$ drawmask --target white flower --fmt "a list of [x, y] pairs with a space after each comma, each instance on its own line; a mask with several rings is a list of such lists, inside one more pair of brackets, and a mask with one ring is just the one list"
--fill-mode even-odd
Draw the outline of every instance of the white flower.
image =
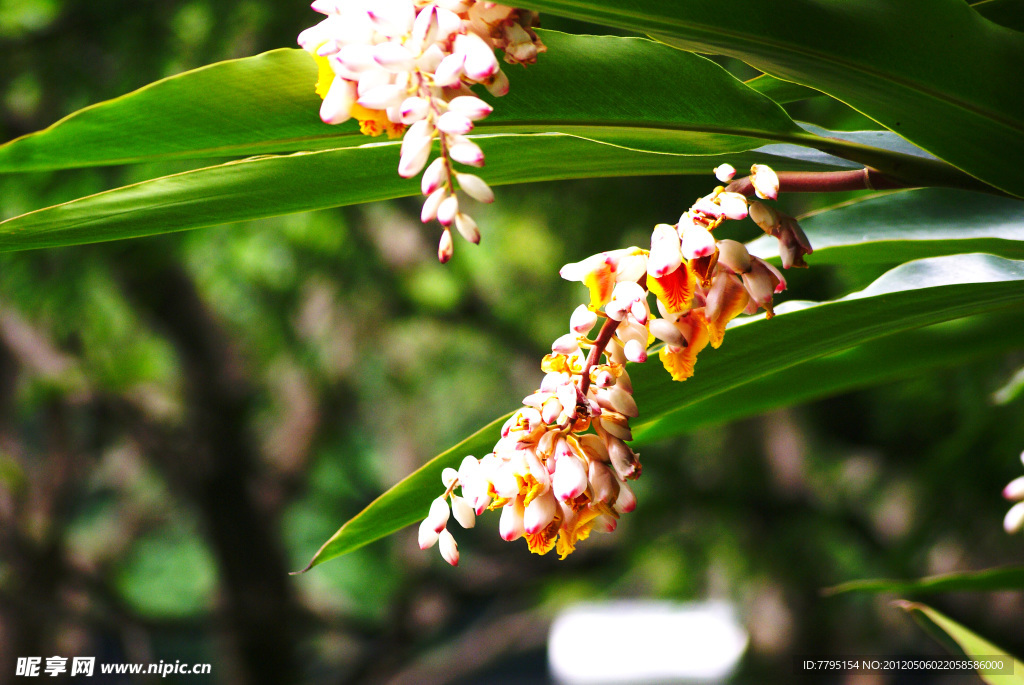
[[[485, 155], [477, 144], [465, 137], [493, 108], [470, 92], [469, 87], [480, 84], [497, 96], [508, 91], [508, 81], [495, 56], [495, 50], [503, 49], [508, 63], [531, 64], [546, 48], [531, 28], [537, 23], [534, 13], [479, 0], [315, 0], [311, 8], [327, 17], [298, 36], [298, 43], [314, 56], [321, 70], [316, 92], [324, 98], [320, 111], [322, 121], [336, 125], [355, 117], [363, 134], [396, 137], [405, 133], [398, 168], [399, 174], [407, 179], [418, 175], [429, 161], [435, 139], [439, 142], [441, 164], [431, 163], [420, 187], [426, 199], [420, 217], [425, 223], [437, 219], [445, 228], [454, 222], [461, 233], [473, 242], [479, 242], [479, 231], [469, 215], [458, 210], [457, 188], [481, 202], [493, 202], [493, 193], [483, 180], [471, 174], [453, 173], [452, 162], [482, 168]], [[450, 259], [453, 247], [449, 230], [443, 231], [437, 255], [442, 262]]]

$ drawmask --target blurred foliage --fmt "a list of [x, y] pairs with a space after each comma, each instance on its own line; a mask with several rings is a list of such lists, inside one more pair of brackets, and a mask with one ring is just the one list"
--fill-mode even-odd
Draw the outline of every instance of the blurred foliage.
[[[345, 520], [417, 465], [531, 392], [540, 376], [538, 361], [579, 297], [578, 288], [554, 277], [559, 266], [602, 249], [641, 242], [656, 222], [672, 219], [708, 186], [705, 179], [646, 178], [503, 187], [500, 202], [475, 211], [485, 235], [480, 247], [462, 245], [447, 268], [434, 261], [434, 229], [419, 225], [415, 200], [296, 215], [125, 243], [0, 255], [0, 673], [11, 674], [15, 656], [90, 653], [109, 661], [212, 661], [214, 682], [391, 682], [542, 682], [546, 623], [560, 605], [594, 597], [725, 598], [737, 604], [754, 641], [737, 683], [791, 680], [791, 654], [930, 653], [936, 648], [881, 596], [820, 597], [819, 589], [860, 577], [910, 577], [1024, 561], [1020, 540], [1002, 535], [1000, 489], [1012, 477], [1024, 439], [1019, 373], [1024, 351], [712, 429], [645, 451], [638, 509], [614, 535], [590, 541], [565, 562], [528, 555], [523, 544], [501, 543], [489, 519], [461, 537], [463, 566], [455, 571], [417, 548], [410, 530], [300, 576], [285, 579]], [[264, 0], [173, 0], [144, 7], [125, 0], [0, 0], [0, 133], [7, 139], [46, 126], [70, 111], [188, 68], [294, 43], [294, 36], [314, 18], [300, 6]], [[6, 217], [156, 171], [104, 169], [0, 178], [0, 214]], [[942, 596], [935, 604], [1013, 653], [1024, 653], [1022, 594]], [[793, 277], [791, 298], [823, 299], [854, 290], [879, 272], [832, 266]], [[792, 106], [794, 114], [834, 128], [862, 127], [855, 115], [824, 99]], [[237, 618], [270, 617], [252, 628], [283, 640], [262, 664]], [[222, 488], [217, 464], [225, 441], [241, 451], [227, 470], [243, 487]], [[789, 204], [794, 213], [826, 205], [838, 198], [819, 197]], [[210, 373], [212, 353], [234, 381], [225, 385]], [[268, 540], [262, 553], [238, 532], [256, 530]], [[551, 20], [551, 28], [586, 31], [587, 26]]]

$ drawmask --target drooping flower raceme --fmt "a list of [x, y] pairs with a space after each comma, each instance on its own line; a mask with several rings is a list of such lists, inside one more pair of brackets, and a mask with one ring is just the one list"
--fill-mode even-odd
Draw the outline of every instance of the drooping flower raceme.
[[[1004, 497], [1009, 500], [1016, 502], [1009, 510], [1004, 520], [1004, 527], [1007, 533], [1013, 534], [1024, 530], [1024, 475], [1015, 479], [1008, 484], [1003, 492]], [[1024, 461], [1024, 452], [1021, 456], [1022, 463]]]
[[[446, 526], [452, 513], [463, 527], [473, 527], [476, 517], [488, 509], [501, 509], [499, 532], [506, 541], [524, 537], [530, 550], [543, 555], [554, 548], [563, 559], [592, 532], [613, 532], [621, 515], [634, 509], [637, 501], [628, 483], [642, 474], [638, 456], [627, 443], [632, 437], [629, 421], [639, 415], [625, 363], [646, 361], [651, 341], [664, 342], [657, 355], [673, 378], [680, 381], [692, 376], [697, 354], [707, 346], [721, 346], [727, 323], [740, 314], [762, 310], [773, 316], [773, 296], [787, 287], [782, 274], [770, 264], [748, 253], [743, 243], [714, 237], [713, 231], [725, 221], [751, 218], [767, 233], [778, 238], [784, 266], [806, 266], [803, 256], [812, 252], [806, 236], [793, 219], [764, 204], [720, 187], [695, 202], [674, 225], [660, 224], [654, 228], [649, 249], [633, 247], [600, 253], [561, 268], [562, 278], [583, 283], [589, 289], [590, 303], [581, 305], [571, 314], [568, 332], [556, 339], [540, 367], [546, 373], [540, 386], [504, 426], [493, 451], [480, 459], [467, 455], [458, 469], [445, 469], [441, 477], [446, 491], [434, 501], [418, 532], [421, 549], [439, 543], [442, 556], [454, 566], [459, 562], [458, 546]], [[751, 171], [757, 196], [774, 199], [780, 187], [772, 169], [756, 164]], [[720, 179], [732, 177], [736, 170], [724, 164], [715, 170]], [[651, 310], [650, 295], [654, 295], [658, 317]], [[601, 320], [597, 335], [590, 335]]]
[[[484, 165], [483, 151], [467, 135], [493, 108], [475, 95], [469, 86], [480, 84], [496, 97], [507, 93], [510, 84], [493, 51], [503, 49], [505, 63], [531, 65], [546, 48], [532, 29], [537, 23], [535, 13], [479, 0], [314, 0], [312, 8], [327, 18], [298, 35], [298, 43], [314, 56], [321, 69], [316, 91], [323, 99], [319, 116], [330, 125], [356, 118], [364, 135], [403, 136], [398, 173], [408, 179], [425, 170], [420, 188], [426, 199], [420, 216], [424, 223], [437, 219], [444, 228], [437, 253], [443, 263], [452, 257], [451, 225], [474, 244], [481, 236], [475, 222], [460, 206], [456, 188], [480, 202], [493, 202], [493, 192], [478, 175], [456, 170], [454, 163], [476, 168]], [[441, 155], [427, 166], [435, 139], [439, 141]]]

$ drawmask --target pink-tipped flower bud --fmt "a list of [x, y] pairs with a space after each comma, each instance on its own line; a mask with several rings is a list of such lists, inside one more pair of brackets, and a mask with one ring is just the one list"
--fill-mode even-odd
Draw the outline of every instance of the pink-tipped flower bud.
[[460, 188], [468, 195], [479, 202], [486, 203], [490, 203], [494, 201], [494, 194], [492, 189], [480, 177], [473, 174], [461, 173], [456, 172], [455, 176]]
[[780, 218], [779, 213], [775, 209], [760, 202], [754, 201], [749, 204], [749, 216], [766, 234], [773, 235], [780, 225]]
[[747, 217], [748, 213], [748, 207], [747, 202], [744, 196], [738, 193], [728, 192], [722, 192], [717, 196], [717, 201], [722, 210], [722, 212], [729, 220], [741, 220]]
[[439, 87], [452, 87], [458, 85], [464, 72], [464, 64], [465, 56], [457, 53], [444, 57], [438, 65], [433, 76], [434, 84]]
[[429, 526], [438, 532], [445, 528], [450, 514], [449, 505], [444, 497], [437, 497], [431, 504], [427, 517], [424, 521], [429, 521]]
[[1021, 476], [1010, 482], [1003, 491], [1003, 496], [1009, 500], [1024, 500], [1024, 476]]
[[723, 183], [727, 183], [733, 179], [736, 173], [735, 168], [729, 164], [725, 163], [720, 165], [714, 169], [714, 174], [719, 181]]
[[445, 229], [442, 233], [439, 243], [438, 252], [438, 261], [443, 264], [448, 262], [452, 258], [454, 248], [452, 236], [450, 230]]
[[638, 459], [638, 455], [621, 439], [610, 436], [605, 440], [611, 463], [620, 479], [625, 480], [638, 478], [641, 474], [642, 468]]
[[754, 164], [751, 169], [751, 182], [757, 196], [762, 199], [769, 199], [773, 200], [777, 199], [780, 183], [777, 175], [771, 168], [765, 165]]
[[351, 109], [356, 100], [356, 85], [350, 81], [335, 77], [320, 108], [320, 117], [323, 122], [329, 124], [339, 124], [351, 118]]
[[1024, 529], [1024, 502], [1019, 502], [1012, 507], [1007, 513], [1004, 519], [1004, 528], [1008, 534], [1014, 534]]
[[497, 97], [502, 97], [508, 93], [510, 86], [508, 78], [504, 71], [500, 69], [489, 81], [485, 81], [484, 84], [489, 93]]
[[568, 333], [561, 336], [552, 343], [552, 353], [569, 355], [579, 350], [579, 343], [576, 335], [572, 333]]
[[391, 72], [396, 73], [410, 70], [414, 66], [415, 56], [410, 50], [398, 42], [392, 41], [377, 44], [374, 48], [374, 58], [377, 64]]
[[597, 321], [597, 315], [585, 305], [579, 305], [573, 312], [570, 318], [570, 329], [577, 334], [584, 335], [588, 333], [595, 325]]
[[475, 167], [482, 167], [485, 161], [483, 152], [478, 145], [468, 140], [464, 140], [456, 143], [449, 148], [449, 154], [451, 158], [460, 163]]
[[458, 201], [455, 195], [450, 195], [443, 200], [440, 204], [437, 211], [437, 220], [444, 226], [449, 226], [453, 223], [458, 211]]
[[503, 540], [508, 541], [513, 541], [521, 537], [525, 533], [524, 518], [524, 509], [521, 497], [516, 497], [514, 501], [510, 502], [502, 507], [499, 525], [499, 533]]
[[751, 261], [749, 253], [743, 244], [733, 240], [727, 239], [717, 241], [717, 245], [719, 252], [718, 263], [736, 274], [742, 274], [751, 270]]
[[447, 191], [445, 187], [439, 187], [430, 194], [426, 199], [421, 210], [420, 218], [423, 223], [428, 223], [436, 218], [438, 209], [441, 203], [447, 195]]
[[476, 515], [473, 509], [464, 499], [453, 494], [451, 504], [452, 513], [457, 522], [464, 528], [469, 529], [475, 526]]
[[649, 324], [649, 330], [654, 337], [676, 347], [685, 347], [687, 343], [681, 332], [678, 329], [671, 321], [662, 318], [652, 320]]
[[627, 483], [621, 481], [620, 486], [619, 495], [615, 503], [613, 508], [620, 513], [628, 513], [633, 511], [636, 507], [637, 502], [636, 497]]
[[425, 550], [431, 547], [438, 541], [439, 533], [434, 528], [428, 518], [421, 522], [418, 532], [418, 543], [421, 550]]
[[421, 193], [427, 197], [447, 182], [448, 178], [447, 168], [443, 157], [437, 157], [426, 169], [423, 174], [421, 181]]
[[493, 107], [481, 99], [474, 96], [459, 96], [452, 99], [448, 104], [448, 111], [457, 113], [473, 121], [478, 121], [484, 119], [493, 111]]
[[400, 115], [401, 123], [408, 124], [412, 124], [423, 119], [427, 115], [429, 108], [429, 103], [427, 99], [413, 96], [405, 99], [400, 106]]
[[459, 560], [459, 552], [457, 544], [451, 533], [446, 528], [440, 532], [439, 539], [439, 546], [440, 552], [445, 561], [452, 566], [458, 566]]
[[610, 468], [600, 461], [591, 461], [589, 465], [589, 480], [593, 493], [594, 501], [602, 504], [611, 505], [617, 500], [620, 488], [620, 482]]
[[473, 123], [466, 117], [460, 114], [450, 111], [441, 115], [437, 122], [437, 128], [446, 133], [459, 135], [469, 133], [473, 128]]
[[685, 259], [690, 260], [709, 256], [715, 253], [716, 246], [716, 242], [711, 232], [702, 226], [692, 225], [684, 230], [681, 242], [681, 251], [682, 255]]
[[549, 490], [543, 494], [534, 498], [524, 509], [524, 530], [526, 534], [534, 534], [539, 532], [551, 523], [558, 508], [556, 499], [553, 491]]
[[481, 237], [479, 229], [475, 221], [468, 215], [459, 211], [455, 216], [455, 225], [460, 234], [467, 240], [475, 244], [479, 244]]
[[680, 266], [682, 257], [680, 250], [680, 240], [676, 228], [667, 224], [657, 224], [654, 229], [652, 235], [650, 252], [647, 267], [648, 274], [655, 278], [661, 278], [675, 271]]
[[368, 109], [383, 110], [392, 106], [400, 106], [406, 96], [406, 89], [396, 84], [384, 84], [372, 88], [367, 91], [358, 98], [358, 104]]
[[[560, 450], [556, 446], [555, 468], [552, 478], [552, 488], [556, 497], [563, 501], [574, 499], [585, 491], [587, 484], [587, 474], [583, 460], [570, 452]], [[562, 439], [559, 444], [566, 442]]]

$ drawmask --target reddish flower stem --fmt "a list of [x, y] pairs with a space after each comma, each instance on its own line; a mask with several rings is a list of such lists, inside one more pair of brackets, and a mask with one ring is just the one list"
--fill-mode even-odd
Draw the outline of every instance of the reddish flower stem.
[[[910, 187], [900, 181], [871, 168], [864, 168], [855, 170], [831, 172], [776, 172], [780, 182], [779, 193], [798, 192], [824, 192], [870, 190], [883, 190]], [[755, 194], [751, 181], [749, 176], [733, 181], [726, 187], [726, 191], [739, 193], [749, 197]]]
[[620, 322], [609, 318], [604, 323], [587, 357], [581, 375], [580, 390], [584, 398], [589, 388], [590, 380], [590, 371], [599, 361], [601, 355], [612, 338]]

